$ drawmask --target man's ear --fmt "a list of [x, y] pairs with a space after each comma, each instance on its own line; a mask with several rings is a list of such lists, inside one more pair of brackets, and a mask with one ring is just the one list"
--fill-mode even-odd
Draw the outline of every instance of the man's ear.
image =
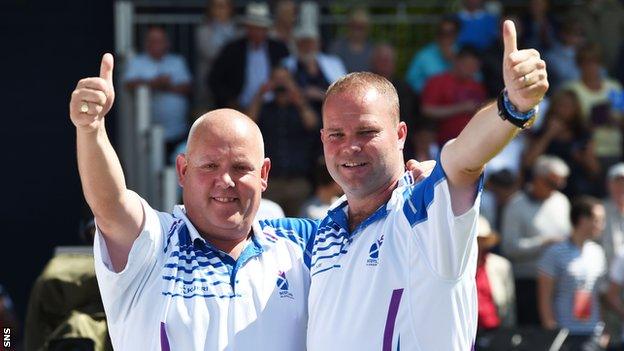
[[182, 187], [184, 187], [183, 183], [184, 185], [185, 174], [187, 170], [187, 165], [188, 165], [185, 154], [179, 154], [176, 158], [176, 172], [178, 180], [178, 184]]
[[397, 130], [398, 144], [399, 150], [403, 150], [406, 141], [407, 135], [407, 126], [405, 122], [402, 121], [398, 123]]
[[261, 172], [262, 191], [264, 192], [267, 189], [268, 185], [268, 179], [269, 173], [271, 166], [271, 162], [269, 158], [265, 158], [262, 165]]

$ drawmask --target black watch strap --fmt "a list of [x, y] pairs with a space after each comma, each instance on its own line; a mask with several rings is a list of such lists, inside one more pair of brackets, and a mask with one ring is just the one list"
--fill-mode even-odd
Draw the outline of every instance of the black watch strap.
[[514, 125], [522, 129], [525, 129], [531, 126], [535, 120], [536, 117], [537, 107], [534, 108], [527, 112], [523, 113], [517, 110], [511, 102], [508, 97], [506, 89], [503, 89], [499, 95], [497, 99], [498, 114], [503, 120], [507, 120]]

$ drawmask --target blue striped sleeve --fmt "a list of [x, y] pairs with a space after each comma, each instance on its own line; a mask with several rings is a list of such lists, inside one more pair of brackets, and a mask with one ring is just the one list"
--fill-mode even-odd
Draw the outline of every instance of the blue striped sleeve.
[[299, 246], [304, 251], [304, 261], [306, 266], [310, 267], [312, 250], [320, 221], [311, 219], [293, 218], [281, 218], [279, 219], [267, 219], [259, 221], [261, 228], [272, 227], [275, 231], [275, 235], [289, 240]]

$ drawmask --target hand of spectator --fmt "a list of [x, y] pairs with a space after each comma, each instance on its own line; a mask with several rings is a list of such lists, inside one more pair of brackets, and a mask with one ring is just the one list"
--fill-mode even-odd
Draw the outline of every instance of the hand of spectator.
[[272, 80], [269, 80], [261, 86], [259, 90], [259, 92], [260, 96], [264, 96], [264, 94], [274, 89], [275, 85]]
[[92, 77], [81, 79], [72, 93], [69, 106], [72, 123], [79, 129], [87, 131], [94, 131], [99, 128], [103, 119], [109, 111], [114, 101], [115, 94], [113, 84], [113, 71], [114, 63], [113, 56], [107, 53], [102, 58], [99, 77]]
[[546, 67], [545, 62], [541, 59], [538, 50], [532, 49], [518, 50], [517, 46], [516, 31], [514, 23], [509, 20], [505, 20], [503, 27], [504, 50], [503, 65], [503, 75], [505, 86], [511, 103], [521, 112], [527, 112], [536, 106], [543, 98], [549, 86], [547, 78]]
[[436, 160], [430, 160], [419, 162], [413, 159], [409, 159], [406, 164], [406, 169], [412, 172], [412, 175], [415, 180], [415, 183], [425, 179], [430, 176], [436, 164]]

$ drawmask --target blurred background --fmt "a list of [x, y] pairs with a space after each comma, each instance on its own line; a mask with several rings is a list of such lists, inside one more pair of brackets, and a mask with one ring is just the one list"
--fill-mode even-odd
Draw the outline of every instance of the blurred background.
[[[522, 133], [488, 165], [482, 208], [479, 269], [476, 277], [480, 304], [478, 350], [546, 350], [561, 339], [561, 350], [592, 344], [597, 349], [621, 349], [621, 321], [624, 317], [621, 292], [624, 281], [624, 179], [623, 149], [624, 8], [620, 0], [562, 1], [550, 0], [508, 0], [402, 1], [396, 0], [330, 1], [272, 0], [265, 2], [223, 0], [61, 1], [10, 1], [0, 6], [0, 37], [5, 45], [1, 57], [5, 124], [0, 129], [0, 141], [13, 152], [5, 152], [5, 198], [0, 219], [4, 232], [0, 239], [0, 327], [12, 326], [12, 349], [106, 349], [106, 329], [90, 259], [93, 221], [81, 191], [75, 159], [75, 130], [68, 117], [69, 97], [79, 78], [98, 75], [102, 53], [115, 54], [116, 104], [107, 119], [107, 131], [123, 163], [128, 185], [158, 209], [168, 211], [181, 200], [172, 164], [177, 153], [184, 152], [186, 133], [193, 120], [212, 108], [231, 107], [245, 112], [257, 122], [265, 137], [266, 154], [272, 159], [271, 179], [259, 215], [265, 217], [290, 216], [323, 217], [327, 208], [342, 193], [325, 170], [319, 136], [321, 106], [325, 89], [340, 76], [353, 71], [372, 71], [391, 80], [399, 93], [402, 118], [410, 128], [404, 156], [420, 160], [435, 159], [442, 145], [456, 136], [480, 107], [496, 98], [503, 87], [501, 73], [502, 49], [499, 26], [505, 18], [516, 22], [520, 48], [536, 48], [547, 62], [551, 89], [540, 107], [536, 126]], [[71, 337], [77, 312], [89, 318], [92, 334]], [[577, 265], [592, 269], [575, 271]]]

